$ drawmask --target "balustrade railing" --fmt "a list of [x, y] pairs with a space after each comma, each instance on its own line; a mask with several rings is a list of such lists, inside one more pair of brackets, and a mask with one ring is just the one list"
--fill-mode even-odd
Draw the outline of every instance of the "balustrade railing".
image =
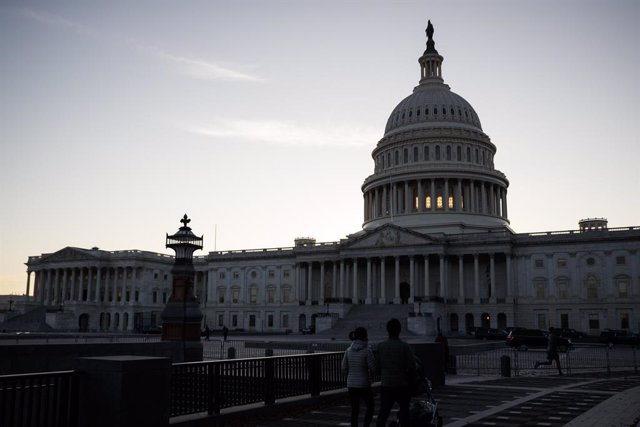
[[40, 426], [63, 427], [73, 427], [77, 426], [78, 410], [78, 390], [77, 373], [73, 371], [60, 371], [32, 374], [21, 374], [0, 376], [0, 426], [7, 427], [32, 427]]

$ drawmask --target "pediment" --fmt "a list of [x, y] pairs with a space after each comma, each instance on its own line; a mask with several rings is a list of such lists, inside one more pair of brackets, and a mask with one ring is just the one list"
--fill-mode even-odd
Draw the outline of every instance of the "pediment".
[[93, 255], [90, 251], [82, 249], [70, 247], [67, 247], [56, 252], [46, 255], [41, 258], [41, 262], [62, 262], [71, 261], [94, 260], [97, 258], [97, 255]]
[[369, 231], [365, 234], [357, 237], [344, 245], [344, 249], [360, 249], [371, 248], [392, 247], [405, 246], [426, 245], [435, 243], [432, 237], [393, 225], [385, 225], [373, 230]]

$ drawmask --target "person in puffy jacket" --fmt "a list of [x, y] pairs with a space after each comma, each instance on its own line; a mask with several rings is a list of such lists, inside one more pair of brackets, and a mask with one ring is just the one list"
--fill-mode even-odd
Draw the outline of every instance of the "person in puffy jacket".
[[368, 337], [367, 330], [362, 327], [357, 327], [353, 334], [354, 339], [352, 343], [345, 353], [341, 364], [343, 373], [347, 376], [347, 385], [351, 406], [351, 427], [357, 427], [358, 423], [360, 400], [364, 401], [366, 408], [364, 419], [364, 426], [369, 427], [372, 420], [374, 408], [374, 400], [371, 386], [372, 376], [375, 371], [375, 358], [372, 351], [368, 345]]

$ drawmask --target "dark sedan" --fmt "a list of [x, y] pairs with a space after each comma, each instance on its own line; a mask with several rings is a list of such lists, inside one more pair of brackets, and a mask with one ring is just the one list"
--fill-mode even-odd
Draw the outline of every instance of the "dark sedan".
[[[548, 341], [548, 333], [545, 331], [537, 329], [522, 329], [518, 330], [512, 330], [507, 337], [506, 340], [507, 345], [518, 349], [524, 351], [534, 347], [543, 348], [547, 347]], [[572, 347], [571, 339], [560, 336], [558, 338], [558, 350], [562, 351], [566, 351]]]
[[614, 330], [606, 329], [601, 332], [599, 340], [603, 343], [611, 345], [615, 344], [638, 345], [640, 344], [640, 336], [632, 331], [626, 330]]
[[488, 340], [504, 340], [507, 336], [507, 332], [503, 330], [499, 329], [491, 328], [478, 328], [475, 333], [475, 337], [479, 339]]

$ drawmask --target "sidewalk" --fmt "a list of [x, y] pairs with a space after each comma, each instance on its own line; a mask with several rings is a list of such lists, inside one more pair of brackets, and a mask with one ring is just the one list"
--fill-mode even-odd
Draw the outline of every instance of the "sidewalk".
[[[447, 376], [447, 384], [434, 390], [433, 395], [440, 403], [440, 412], [446, 426], [451, 427], [488, 425], [508, 427], [521, 425], [564, 426], [614, 426], [619, 427], [636, 426], [640, 420], [640, 375], [632, 373], [607, 378], [597, 374], [565, 376], [545, 375], [532, 375], [509, 378], [465, 376]], [[259, 427], [348, 426], [350, 409], [346, 400], [328, 406], [305, 409], [301, 401], [300, 411], [292, 411], [282, 417], [254, 424]], [[380, 406], [376, 400], [376, 409]], [[361, 407], [361, 420], [363, 415]]]

